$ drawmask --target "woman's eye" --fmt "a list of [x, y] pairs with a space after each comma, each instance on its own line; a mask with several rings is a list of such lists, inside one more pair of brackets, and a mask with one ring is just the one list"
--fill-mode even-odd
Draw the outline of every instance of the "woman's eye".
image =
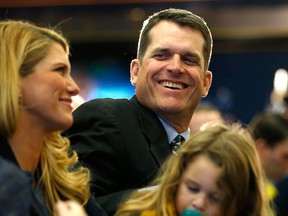
[[65, 67], [58, 67], [60, 68], [56, 68], [55, 71], [63, 74], [64, 72], [65, 74]]

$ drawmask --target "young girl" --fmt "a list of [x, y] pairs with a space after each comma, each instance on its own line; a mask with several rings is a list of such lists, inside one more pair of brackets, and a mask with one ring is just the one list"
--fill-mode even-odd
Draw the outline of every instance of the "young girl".
[[254, 142], [246, 130], [237, 125], [219, 125], [215, 126], [209, 126], [203, 130], [193, 135], [183, 146], [176, 155], [172, 155], [164, 165], [163, 171], [159, 176], [151, 185], [159, 185], [154, 189], [140, 190], [132, 194], [130, 198], [118, 209], [116, 216], [136, 215], [147, 216], [170, 216], [179, 215], [187, 209], [194, 209], [200, 212], [204, 216], [266, 216], [268, 209], [264, 196], [262, 171], [256, 151]]

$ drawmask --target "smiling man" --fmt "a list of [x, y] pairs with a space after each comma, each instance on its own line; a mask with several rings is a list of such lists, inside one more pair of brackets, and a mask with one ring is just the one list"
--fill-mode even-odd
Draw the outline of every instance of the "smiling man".
[[212, 74], [208, 69], [212, 51], [212, 37], [208, 27], [202, 18], [188, 11], [179, 9], [167, 9], [154, 14], [144, 21], [138, 43], [137, 59], [132, 60], [130, 70], [132, 84], [136, 86], [136, 94], [130, 99], [96, 99], [85, 103], [75, 110], [73, 126], [65, 134], [71, 139], [72, 149], [76, 150], [82, 162], [92, 170], [93, 178], [91, 188], [97, 200], [109, 215], [113, 215], [121, 199], [133, 190], [143, 187], [149, 183], [158, 171], [161, 165], [175, 149], [170, 144], [177, 135], [181, 135], [186, 140], [189, 136], [189, 122], [199, 101], [208, 94], [212, 79]]

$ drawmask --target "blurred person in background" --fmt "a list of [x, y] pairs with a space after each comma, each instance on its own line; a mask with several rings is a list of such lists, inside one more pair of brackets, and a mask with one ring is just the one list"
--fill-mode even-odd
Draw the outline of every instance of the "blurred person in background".
[[224, 118], [222, 115], [221, 111], [216, 106], [211, 103], [200, 103], [197, 107], [194, 112], [191, 120], [189, 124], [190, 132], [191, 135], [196, 132], [206, 123], [212, 123], [216, 124], [225, 122]]
[[274, 203], [277, 208], [276, 210], [277, 216], [287, 216], [288, 214], [288, 171], [287, 169], [285, 177], [280, 180], [281, 181], [276, 182], [276, 187], [279, 192], [278, 193], [274, 200]]
[[256, 147], [264, 170], [268, 180], [269, 180], [266, 185], [268, 198], [274, 206], [277, 214], [279, 207], [275, 204], [274, 200], [277, 195], [277, 193], [281, 195], [281, 191], [276, 191], [275, 184], [284, 177], [288, 169], [288, 119], [281, 114], [273, 113], [262, 113], [254, 116], [249, 124], [249, 127], [254, 138], [256, 143]]
[[[287, 216], [288, 214], [288, 171], [287, 169], [285, 176], [281, 180], [276, 182], [276, 187], [279, 192], [275, 199], [274, 198], [274, 202], [277, 207], [277, 215], [280, 216]], [[288, 117], [288, 96], [286, 95], [283, 99], [284, 109], [283, 114], [287, 119]]]

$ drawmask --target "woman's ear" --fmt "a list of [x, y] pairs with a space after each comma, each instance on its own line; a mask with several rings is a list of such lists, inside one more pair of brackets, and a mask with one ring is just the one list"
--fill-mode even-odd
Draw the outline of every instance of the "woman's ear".
[[131, 84], [135, 86], [137, 82], [139, 67], [140, 67], [140, 63], [138, 59], [135, 59], [131, 61], [130, 68], [130, 80]]

